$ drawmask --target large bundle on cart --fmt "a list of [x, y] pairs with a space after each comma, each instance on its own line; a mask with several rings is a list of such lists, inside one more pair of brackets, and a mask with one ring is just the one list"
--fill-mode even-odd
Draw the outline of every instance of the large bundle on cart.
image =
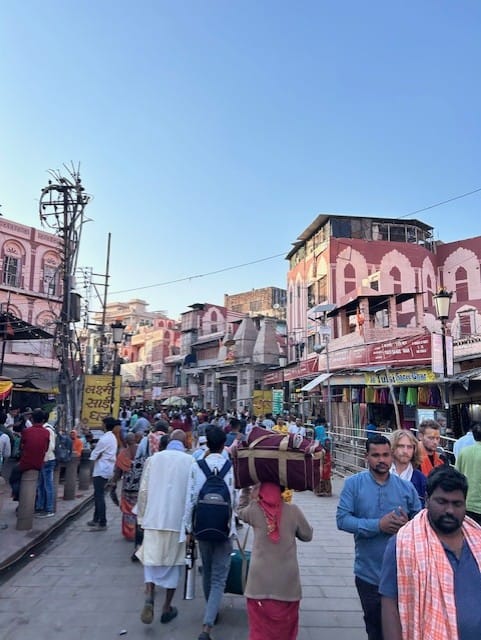
[[288, 434], [280, 434], [258, 427], [254, 427], [249, 435], [248, 440], [232, 450], [232, 456], [236, 488], [245, 488], [261, 482], [272, 482], [293, 490], [314, 490], [319, 484], [321, 476], [324, 451], [317, 442], [298, 435]]

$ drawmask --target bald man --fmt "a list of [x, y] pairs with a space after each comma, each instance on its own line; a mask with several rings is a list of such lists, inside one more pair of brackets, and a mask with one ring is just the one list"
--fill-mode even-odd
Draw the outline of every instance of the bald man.
[[166, 624], [178, 615], [177, 609], [171, 605], [181, 574], [181, 569], [185, 563], [185, 529], [183, 525], [185, 498], [192, 461], [191, 456], [186, 453], [184, 445], [186, 434], [178, 428], [172, 432], [167, 448], [154, 454], [146, 460], [139, 490], [137, 519], [144, 532], [143, 544], [135, 553], [144, 566], [145, 600], [141, 615], [141, 621], [145, 624], [151, 624], [154, 617], [155, 586], [163, 587], [165, 591], [165, 598], [162, 606], [161, 623]]

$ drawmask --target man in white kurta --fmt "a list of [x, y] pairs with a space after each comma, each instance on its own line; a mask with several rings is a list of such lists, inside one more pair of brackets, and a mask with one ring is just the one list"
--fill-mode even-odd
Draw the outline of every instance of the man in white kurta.
[[153, 621], [155, 586], [160, 586], [166, 589], [165, 600], [162, 609], [161, 622], [165, 624], [177, 616], [177, 610], [171, 604], [185, 561], [185, 533], [183, 522], [186, 490], [192, 462], [191, 456], [184, 451], [185, 432], [176, 429], [171, 435], [171, 439], [166, 450], [156, 453], [146, 460], [140, 484], [137, 507], [137, 519], [144, 531], [143, 543], [136, 554], [144, 566], [144, 577], [146, 598], [141, 615], [142, 623], [149, 624]]

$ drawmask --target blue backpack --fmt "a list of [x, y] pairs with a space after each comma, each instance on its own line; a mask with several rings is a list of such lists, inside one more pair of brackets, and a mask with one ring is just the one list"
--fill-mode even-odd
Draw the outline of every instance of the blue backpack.
[[229, 538], [232, 509], [230, 492], [224, 478], [231, 467], [231, 462], [227, 460], [220, 471], [210, 469], [205, 460], [201, 458], [197, 463], [207, 478], [199, 493], [194, 510], [193, 525], [193, 532], [196, 539], [217, 542], [224, 542]]

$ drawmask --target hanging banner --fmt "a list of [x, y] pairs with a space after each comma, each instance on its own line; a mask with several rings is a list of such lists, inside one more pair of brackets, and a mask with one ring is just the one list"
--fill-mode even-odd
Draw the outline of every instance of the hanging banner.
[[13, 387], [13, 382], [10, 380], [2, 379], [4, 380], [0, 380], [0, 400], [3, 400], [7, 398], [11, 391]]
[[[112, 395], [112, 376], [106, 375], [86, 375], [85, 380], [82, 405], [82, 421], [86, 423], [90, 428], [102, 428], [102, 419], [110, 414], [110, 406]], [[115, 418], [119, 414], [120, 398], [121, 376], [115, 376], [115, 382], [112, 414]]]
[[401, 385], [416, 386], [424, 384], [433, 384], [439, 380], [435, 373], [429, 369], [405, 370], [401, 369], [384, 372], [378, 372], [366, 373], [364, 377], [366, 385], [372, 385], [385, 386], [391, 384], [398, 386]]
[[253, 411], [256, 416], [264, 415], [268, 413], [272, 412], [272, 394], [270, 390], [266, 391], [262, 390], [254, 390], [252, 400], [253, 407]]

